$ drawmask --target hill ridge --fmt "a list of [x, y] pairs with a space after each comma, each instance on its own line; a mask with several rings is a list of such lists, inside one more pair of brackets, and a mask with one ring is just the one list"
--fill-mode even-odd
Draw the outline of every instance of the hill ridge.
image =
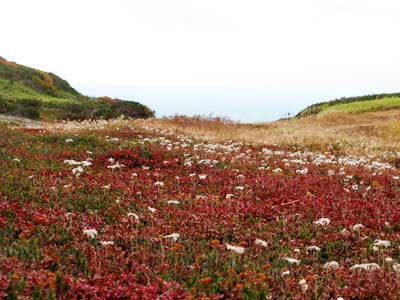
[[52, 120], [53, 119], [82, 119], [113, 118], [122, 115], [135, 118], [146, 118], [154, 116], [154, 112], [150, 110], [147, 106], [135, 101], [127, 101], [119, 99], [114, 99], [110, 97], [92, 97], [86, 96], [77, 91], [65, 80], [53, 73], [18, 64], [7, 60], [0, 55], [0, 114], [5, 114], [36, 119]]

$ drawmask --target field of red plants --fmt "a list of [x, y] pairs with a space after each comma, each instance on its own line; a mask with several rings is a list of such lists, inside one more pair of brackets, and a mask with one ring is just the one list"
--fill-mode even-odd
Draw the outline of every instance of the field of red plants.
[[301, 149], [283, 149], [276, 145], [250, 146], [233, 140], [219, 144], [200, 141], [144, 126], [110, 126], [77, 128], [61, 131], [43, 129], [11, 128], [0, 124], [0, 299], [13, 299], [236, 299], [400, 299], [400, 172], [388, 159], [368, 157], [338, 157], [332, 152], [314, 153]]

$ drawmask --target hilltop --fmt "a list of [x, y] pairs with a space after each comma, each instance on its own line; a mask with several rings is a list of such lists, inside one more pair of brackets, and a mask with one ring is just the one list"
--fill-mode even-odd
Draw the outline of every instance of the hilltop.
[[342, 97], [342, 98], [324, 102], [317, 103], [310, 106], [306, 108], [297, 114], [296, 117], [301, 117], [318, 114], [322, 112], [335, 111], [355, 113], [371, 112], [375, 111], [395, 109], [400, 108], [400, 93], [392, 93], [390, 94], [386, 93], [384, 94], [377, 94], [354, 97]]
[[83, 95], [73, 88], [67, 81], [52, 73], [39, 70], [12, 62], [0, 57], [0, 114], [6, 114], [21, 117], [25, 117], [33, 119], [51, 120], [60, 119], [95, 119], [102, 118], [106, 119], [113, 118], [123, 115], [135, 118], [146, 118], [154, 116], [154, 113], [147, 107], [137, 102], [114, 99], [107, 97], [94, 98]]

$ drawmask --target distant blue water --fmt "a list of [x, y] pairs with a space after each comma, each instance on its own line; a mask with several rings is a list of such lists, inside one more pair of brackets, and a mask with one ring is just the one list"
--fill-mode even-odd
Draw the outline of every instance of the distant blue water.
[[92, 96], [106, 96], [137, 101], [146, 105], [155, 110], [158, 117], [176, 115], [174, 114], [197, 115], [209, 115], [227, 117], [233, 120], [243, 122], [259, 122], [272, 121], [284, 117], [289, 113], [293, 115], [309, 105], [314, 103], [344, 96], [362, 95], [379, 91], [370, 91], [366, 90], [352, 91], [330, 91], [319, 89], [286, 89], [250, 88], [159, 88], [119, 86], [101, 86], [75, 85], [80, 92]]

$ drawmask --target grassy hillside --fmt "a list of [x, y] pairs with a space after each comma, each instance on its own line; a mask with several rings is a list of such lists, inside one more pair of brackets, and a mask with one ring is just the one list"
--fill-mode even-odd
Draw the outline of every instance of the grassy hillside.
[[137, 102], [131, 101], [125, 101], [108, 97], [92, 98], [83, 95], [71, 87], [69, 83], [52, 73], [48, 73], [8, 61], [0, 56], [0, 114], [6, 114], [37, 119], [51, 120], [54, 119], [74, 119], [103, 118], [107, 119], [117, 117], [122, 114], [129, 117], [140, 118], [146, 118], [151, 117], [155, 114], [149, 108]]
[[343, 98], [337, 99], [330, 101], [318, 103], [312, 105], [306, 108], [299, 113], [298, 113], [297, 117], [302, 117], [310, 115], [314, 115], [322, 112], [333, 111], [340, 111], [353, 113], [370, 112], [382, 110], [387, 110], [391, 109], [400, 108], [400, 93], [396, 93], [392, 94], [383, 94], [371, 95], [356, 97]]

